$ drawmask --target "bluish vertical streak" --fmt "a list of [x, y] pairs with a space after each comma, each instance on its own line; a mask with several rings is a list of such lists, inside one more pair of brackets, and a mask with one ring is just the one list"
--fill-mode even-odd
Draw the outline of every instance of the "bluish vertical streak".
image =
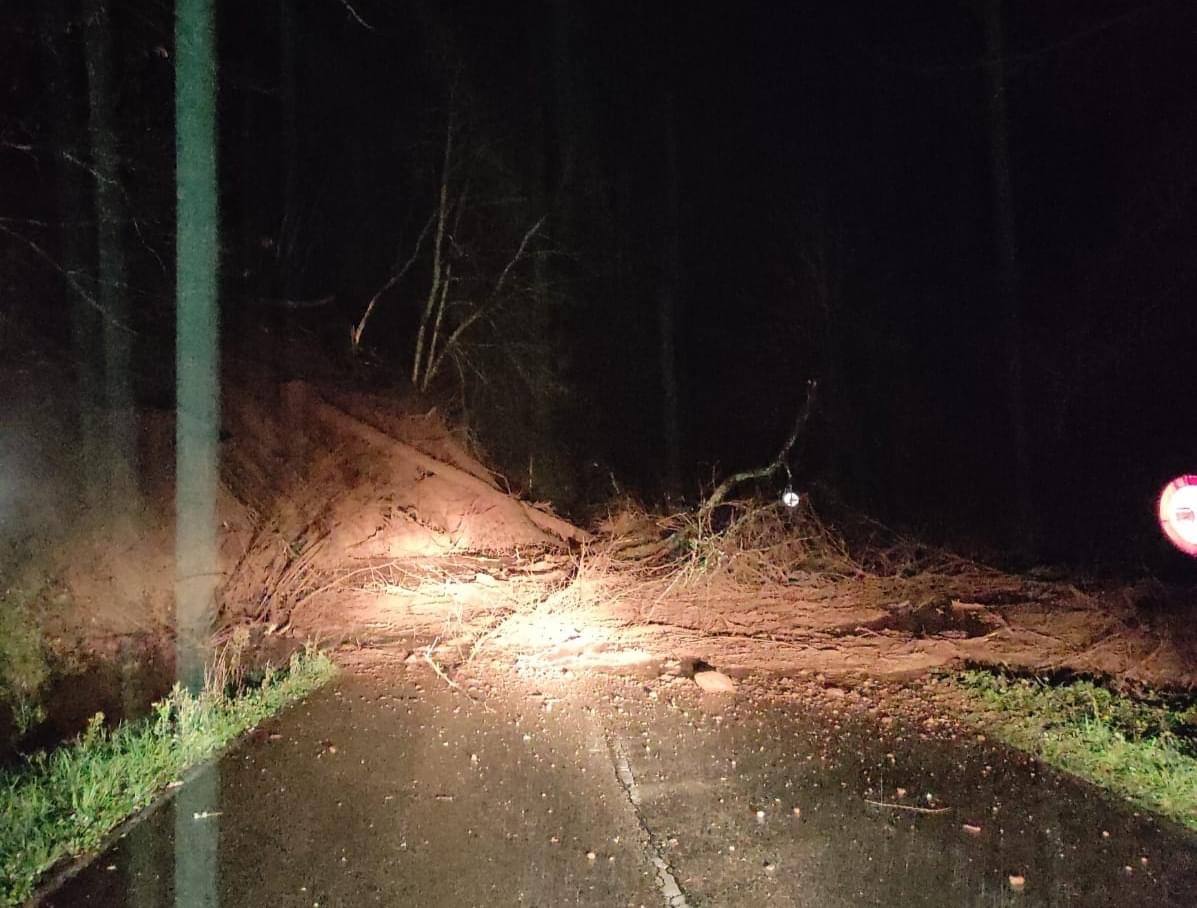
[[177, 406], [176, 419], [176, 612], [180, 662], [177, 668], [180, 680], [195, 691], [201, 685], [205, 651], [213, 620], [217, 562], [215, 505], [218, 477], [219, 368], [217, 294], [217, 217], [214, 28], [211, 0], [178, 0], [176, 27], [177, 322], [176, 327]]
[[[216, 500], [218, 477], [219, 379], [217, 283], [218, 226], [216, 147], [216, 68], [213, 0], [177, 0], [175, 37], [177, 310], [176, 315], [176, 670], [179, 681], [194, 690], [201, 688], [215, 613], [217, 575]], [[217, 867], [218, 852], [219, 776], [215, 763], [180, 792], [175, 804], [175, 904], [189, 908], [207, 908], [218, 904]]]

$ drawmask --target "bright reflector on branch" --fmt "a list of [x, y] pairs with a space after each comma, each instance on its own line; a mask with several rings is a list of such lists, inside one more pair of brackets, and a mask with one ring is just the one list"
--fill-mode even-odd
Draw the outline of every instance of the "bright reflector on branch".
[[787, 488], [782, 494], [781, 499], [783, 505], [788, 508], [796, 508], [800, 502], [800, 495], [791, 488]]
[[1158, 512], [1161, 528], [1170, 541], [1180, 550], [1190, 555], [1197, 556], [1197, 475], [1190, 474], [1176, 478], [1165, 487], [1160, 495]]

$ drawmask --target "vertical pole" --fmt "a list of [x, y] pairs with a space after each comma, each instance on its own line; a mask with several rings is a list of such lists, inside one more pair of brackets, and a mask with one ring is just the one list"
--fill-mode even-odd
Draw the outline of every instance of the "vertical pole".
[[217, 197], [216, 174], [214, 22], [211, 0], [178, 0], [176, 28], [176, 188], [177, 192], [176, 453], [176, 611], [180, 681], [195, 691], [202, 685], [205, 650], [214, 619], [216, 578], [216, 521], [215, 506], [218, 478], [219, 368], [217, 294]]
[[[177, 262], [176, 373], [176, 671], [179, 681], [194, 691], [201, 687], [215, 615], [217, 553], [215, 507], [218, 477], [219, 379], [217, 272], [216, 68], [213, 0], [177, 0], [175, 40], [176, 80], [176, 256]], [[219, 774], [215, 763], [181, 789], [175, 802], [175, 904], [189, 908], [214, 908], [217, 904], [218, 827], [210, 815], [218, 812]]]

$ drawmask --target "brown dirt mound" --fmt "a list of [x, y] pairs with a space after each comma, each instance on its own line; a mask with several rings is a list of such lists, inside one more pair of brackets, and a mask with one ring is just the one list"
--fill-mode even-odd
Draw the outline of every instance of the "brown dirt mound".
[[[220, 499], [221, 623], [278, 629], [292, 623], [295, 634], [378, 645], [417, 635], [449, 646], [445, 666], [489, 648], [517, 659], [553, 657], [619, 668], [639, 658], [698, 660], [729, 669], [899, 676], [976, 662], [1030, 671], [1077, 672], [1170, 688], [1197, 688], [1197, 626], [1190, 620], [1193, 592], [1145, 582], [1133, 586], [1051, 583], [1011, 576], [921, 545], [857, 552], [807, 507], [797, 514], [732, 502], [703, 523], [690, 516], [620, 512], [601, 525], [597, 540], [546, 510], [514, 497], [439, 413], [426, 404], [348, 389], [245, 378], [226, 387]], [[120, 640], [141, 634], [168, 643], [173, 599], [173, 415], [164, 411], [138, 413], [142, 507], [115, 523], [75, 500], [76, 472], [97, 467], [78, 456], [59, 404], [72, 389], [61, 371], [49, 366], [14, 377], [0, 412], [11, 431], [0, 442], [0, 462], [35, 481], [8, 487], [0, 536], [41, 554], [35, 591], [46, 645], [63, 653], [116, 651]]]
[[679, 655], [726, 666], [786, 672], [808, 670], [830, 674], [905, 675], [977, 663], [1019, 671], [1075, 673], [1170, 689], [1197, 690], [1197, 628], [1190, 619], [1197, 598], [1193, 590], [1146, 581], [1134, 584], [1045, 582], [1005, 573], [945, 552], [899, 541], [886, 552], [857, 552], [819, 519], [809, 504], [795, 516], [775, 507], [739, 503], [727, 529], [718, 535], [688, 515], [664, 520], [622, 520], [625, 533], [604, 540], [604, 548], [615, 557], [608, 571], [637, 573], [638, 584], [622, 583], [603, 609], [608, 619], [633, 629], [643, 647], [650, 636]]
[[[219, 598], [222, 627], [250, 620], [282, 626], [295, 606], [314, 596], [335, 597], [348, 577], [414, 559], [435, 563], [464, 556], [565, 551], [590, 536], [547, 510], [512, 496], [435, 409], [395, 395], [371, 395], [325, 383], [319, 393], [304, 383], [277, 383], [265, 368], [236, 363], [228, 367], [222, 409], [221, 481], [217, 502], [221, 583]], [[68, 366], [48, 359], [7, 364], [0, 372], [7, 393], [0, 398], [0, 464], [9, 480], [0, 484], [0, 577], [9, 591], [27, 598], [44, 647], [67, 665], [88, 654], [105, 656], [131, 638], [146, 638], [169, 652], [174, 598], [174, 413], [141, 407], [134, 418], [138, 459], [136, 500], [117, 515], [108, 503], [86, 501], [80, 490], [109, 470], [79, 438], [80, 422], [103, 425], [104, 414], [74, 414], [77, 392]]]
[[221, 590], [222, 615], [228, 620], [240, 615], [282, 626], [297, 605], [316, 594], [342, 591], [344, 579], [366, 570], [382, 570], [398, 561], [496, 553], [562, 550], [591, 536], [544, 509], [517, 498], [500, 487], [494, 474], [474, 457], [433, 409], [416, 414], [389, 399], [357, 393], [319, 393], [299, 382], [279, 386], [277, 408], [262, 403], [260, 395], [236, 395], [225, 404], [231, 440], [224, 454], [224, 481], [244, 506], [234, 519], [224, 521], [243, 552]]
[[364, 642], [384, 643], [409, 631], [438, 637], [445, 667], [475, 658], [483, 646], [506, 659], [552, 671], [573, 665], [624, 671], [637, 664], [649, 671], [664, 661], [711, 664], [731, 673], [821, 674], [829, 678], [872, 677], [901, 678], [977, 664], [1028, 672], [1091, 675], [1125, 685], [1197, 690], [1197, 631], [1186, 617], [1193, 604], [1192, 591], [1148, 583], [1101, 586], [1042, 581], [1011, 575], [921, 546], [918, 560], [904, 559], [893, 549], [880, 559], [870, 552], [870, 564], [886, 563], [888, 573], [878, 573], [809, 511], [796, 517], [769, 507], [743, 506], [744, 516], [719, 535], [693, 525], [693, 516], [652, 517], [641, 512], [615, 515], [598, 541], [574, 561], [570, 581], [521, 599], [513, 586], [488, 575], [484, 597], [471, 598], [480, 588], [464, 578], [422, 592], [444, 597], [440, 626], [415, 586], [398, 595], [393, 587], [371, 605], [366, 590], [356, 608]]

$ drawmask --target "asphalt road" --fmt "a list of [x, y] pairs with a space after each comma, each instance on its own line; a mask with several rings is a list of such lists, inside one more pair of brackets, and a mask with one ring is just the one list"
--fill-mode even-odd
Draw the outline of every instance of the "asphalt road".
[[640, 679], [554, 671], [523, 675], [509, 666], [479, 665], [453, 689], [423, 664], [351, 673], [261, 729], [132, 828], [108, 851], [44, 900], [52, 906], [321, 906], [664, 905], [1191, 906], [1197, 903], [1197, 838], [995, 745], [960, 736], [937, 738], [897, 721], [883, 725], [870, 710], [842, 710], [834, 699], [811, 701], [776, 681], [743, 682], [735, 695], [704, 693], [684, 678]]

